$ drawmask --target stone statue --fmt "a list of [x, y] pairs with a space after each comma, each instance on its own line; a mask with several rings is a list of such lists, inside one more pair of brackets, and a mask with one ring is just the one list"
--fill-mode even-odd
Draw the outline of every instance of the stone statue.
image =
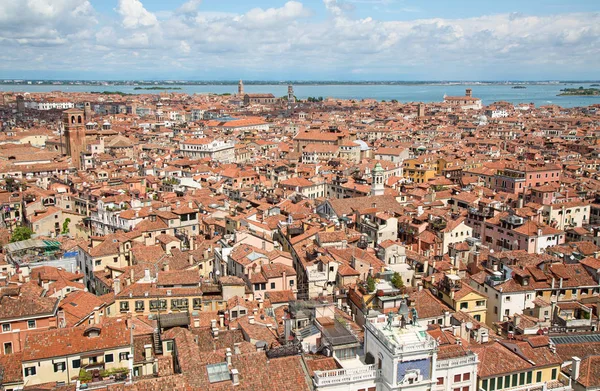
[[412, 309], [411, 307], [412, 323], [413, 325], [417, 325], [418, 317], [417, 311], [415, 307], [413, 307]]
[[394, 313], [389, 311], [387, 319], [387, 323], [385, 327], [386, 328], [391, 330], [392, 326], [393, 319], [394, 317]]

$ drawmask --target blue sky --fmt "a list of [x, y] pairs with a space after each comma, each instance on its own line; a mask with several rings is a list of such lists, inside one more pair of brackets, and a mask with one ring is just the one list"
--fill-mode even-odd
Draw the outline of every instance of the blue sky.
[[4, 78], [113, 79], [184, 79], [207, 80], [225, 79], [298, 80], [495, 80], [600, 79], [597, 65], [600, 61], [600, 3], [596, 0], [565, 1], [553, 0], [490, 1], [478, 0], [292, 0], [288, 1], [180, 0], [38, 0], [25, 2], [0, 1], [0, 73]]

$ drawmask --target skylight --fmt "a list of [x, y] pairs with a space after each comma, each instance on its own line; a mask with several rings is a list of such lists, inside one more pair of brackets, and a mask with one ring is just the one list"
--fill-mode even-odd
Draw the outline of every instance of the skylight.
[[207, 365], [207, 370], [210, 383], [214, 383], [223, 381], [230, 380], [230, 374], [227, 363], [220, 363], [214, 364]]

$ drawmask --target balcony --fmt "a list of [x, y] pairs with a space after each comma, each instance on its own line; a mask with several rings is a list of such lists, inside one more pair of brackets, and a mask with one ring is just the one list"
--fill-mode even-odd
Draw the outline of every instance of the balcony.
[[377, 369], [375, 365], [369, 365], [363, 367], [347, 369], [340, 369], [324, 371], [315, 371], [313, 379], [315, 386], [319, 387], [331, 385], [350, 384], [363, 381], [373, 380], [374, 383], [381, 374], [381, 371]]

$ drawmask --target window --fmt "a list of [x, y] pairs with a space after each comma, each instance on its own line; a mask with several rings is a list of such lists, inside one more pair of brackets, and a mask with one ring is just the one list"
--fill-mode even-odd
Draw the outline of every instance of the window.
[[495, 391], [496, 387], [495, 380], [497, 379], [493, 378], [491, 379], [489, 379], [490, 387], [490, 391]]
[[261, 283], [261, 290], [266, 290], [266, 283]]
[[125, 312], [129, 311], [129, 302], [127, 301], [124, 301], [120, 302], [120, 310], [121, 312]]
[[506, 375], [504, 378], [504, 388], [509, 388], [510, 386], [510, 381], [511, 377], [510, 375]]
[[201, 309], [202, 307], [202, 300], [198, 298], [194, 298], [193, 301], [193, 309]]
[[2, 332], [10, 332], [11, 330], [11, 325], [7, 323], [3, 324], [2, 325]]
[[106, 363], [110, 363], [114, 362], [114, 356], [111, 352], [111, 354], [105, 354], [104, 361]]
[[471, 380], [470, 379], [470, 373], [468, 372], [466, 373], [464, 373], [463, 376], [462, 380], [465, 381]]
[[444, 383], [444, 378], [442, 377], [438, 377], [437, 380], [437, 385], [443, 385]]
[[503, 388], [503, 377], [499, 377], [496, 379], [496, 383], [498, 390], [499, 390]]
[[143, 300], [139, 300], [135, 301], [135, 311], [139, 312], [143, 312], [145, 308], [145, 304]]
[[10, 342], [5, 342], [4, 345], [4, 354], [12, 354], [13, 350], [12, 349], [12, 343]]
[[454, 382], [460, 382], [461, 380], [461, 376], [460, 374], [456, 374], [455, 376], [454, 374]]
[[460, 308], [461, 310], [466, 309], [468, 309], [468, 302], [463, 302], [461, 303], [460, 304]]
[[539, 383], [542, 381], [542, 371], [538, 371], [536, 374], [536, 382]]
[[173, 341], [166, 341], [166, 351], [168, 352], [172, 352], [173, 350], [174, 345]]
[[480, 300], [476, 301], [476, 306], [485, 306], [485, 301], [483, 300]]
[[129, 352], [122, 352], [120, 353], [119, 354], [119, 360], [121, 361], [128, 360], [129, 356]]
[[557, 378], [557, 370], [558, 369], [554, 368], [552, 370], [552, 379], [550, 380], [556, 380]]
[[524, 385], [525, 383], [525, 373], [520, 373], [519, 376], [519, 385]]
[[271, 289], [275, 289], [275, 284], [273, 281], [271, 284], [270, 282], [270, 287]]
[[289, 283], [290, 286], [294, 286], [294, 280], [290, 280]]
[[36, 321], [34, 320], [29, 320], [28, 323], [28, 329], [32, 329], [36, 328]]
[[31, 376], [35, 376], [36, 374], [36, 367], [34, 366], [30, 367], [26, 367], [24, 370], [24, 373], [25, 377]]
[[76, 359], [72, 360], [72, 366], [75, 370], [76, 369], [81, 367], [81, 360], [79, 359]]
[[533, 372], [529, 371], [531, 372], [527, 372], [527, 376], [526, 383], [531, 385], [532, 381]]
[[512, 377], [512, 387], [516, 387], [518, 384], [518, 376], [517, 374], [513, 374]]
[[54, 363], [54, 372], [64, 372], [66, 368], [66, 363], [64, 362], [57, 362], [59, 363]]

